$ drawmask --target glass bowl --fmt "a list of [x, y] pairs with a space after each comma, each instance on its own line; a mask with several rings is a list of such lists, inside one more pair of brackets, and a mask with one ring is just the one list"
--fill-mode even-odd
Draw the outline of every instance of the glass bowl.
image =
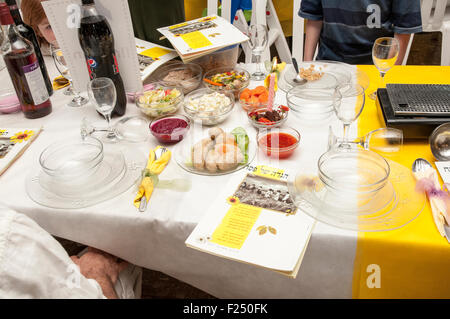
[[247, 88], [242, 89], [239, 94], [239, 101], [242, 108], [247, 112], [252, 109], [263, 108], [268, 106], [268, 97], [269, 93], [268, 89], [261, 85], [260, 85], [251, 89]]
[[227, 47], [223, 48], [214, 52], [192, 60], [192, 62], [197, 64], [201, 66], [205, 73], [206, 72], [221, 67], [234, 68], [238, 62], [239, 54], [239, 45], [234, 45]]
[[201, 121], [203, 125], [212, 126], [223, 122], [232, 113], [235, 103], [233, 94], [227, 91], [219, 92], [214, 91], [207, 88], [203, 88], [192, 92], [185, 97], [184, 110], [191, 119], [196, 122]]
[[0, 113], [7, 114], [15, 113], [21, 111], [21, 107], [20, 102], [13, 88], [2, 88], [4, 89], [0, 89]]
[[[250, 74], [246, 70], [239, 68], [235, 67], [235, 68], [222, 67], [222, 68], [213, 69], [205, 74], [203, 80], [205, 86], [210, 89], [221, 93], [226, 92], [231, 92], [234, 96], [235, 100], [239, 100], [239, 92], [249, 86], [250, 80]], [[232, 78], [232, 73], [240, 77], [240, 79], [237, 79], [230, 83], [226, 83], [228, 79]]]
[[167, 115], [169, 116], [160, 117], [155, 119], [150, 123], [149, 127], [152, 134], [159, 142], [164, 143], [171, 143], [171, 144], [180, 142], [186, 135], [190, 128], [190, 119], [183, 115]]
[[385, 186], [390, 174], [390, 167], [387, 161], [381, 156], [374, 152], [358, 148], [337, 147], [332, 149], [321, 156], [318, 162], [319, 178], [329, 190], [343, 194], [357, 194], [360, 198], [366, 196], [374, 196], [374, 194]]
[[84, 137], [84, 139], [80, 136], [79, 138], [67, 139], [56, 142], [47, 147], [41, 154], [39, 158], [39, 162], [41, 167], [45, 173], [57, 179], [69, 179], [89, 175], [95, 172], [101, 162], [102, 162], [104, 154], [103, 149], [103, 144], [96, 138], [89, 136]]
[[287, 95], [287, 99], [288, 105], [291, 110], [300, 114], [311, 115], [311, 119], [315, 115], [319, 116], [329, 114], [330, 112], [334, 112], [334, 104], [333, 99], [334, 89], [320, 89], [299, 87], [295, 87], [288, 91]]
[[257, 139], [258, 147], [268, 156], [274, 158], [280, 159], [284, 159], [288, 158], [293, 155], [300, 143], [301, 136], [299, 132], [293, 128], [287, 127], [289, 128], [273, 128], [266, 130], [259, 130], [257, 134]]
[[184, 97], [183, 90], [179, 87], [171, 86], [167, 86], [159, 82], [155, 82], [145, 90], [135, 93], [135, 102], [138, 108], [146, 115], [153, 118], [173, 114], [177, 112], [181, 106]]
[[269, 111], [268, 107], [259, 108], [250, 110], [247, 112], [248, 120], [254, 127], [263, 129], [268, 128], [274, 128], [282, 126], [286, 121], [288, 117], [289, 112], [289, 108], [285, 106], [280, 105], [279, 107], [273, 109], [272, 112], [276, 112], [281, 119], [277, 120], [268, 115], [268, 117], [263, 117], [264, 120], [258, 119], [258, 115], [259, 116], [263, 115]]
[[203, 70], [200, 65], [192, 63], [186, 63], [178, 62], [160, 67], [155, 71], [154, 78], [159, 82], [167, 86], [179, 87], [182, 88], [184, 94], [188, 94], [199, 87], [202, 81], [203, 77]]

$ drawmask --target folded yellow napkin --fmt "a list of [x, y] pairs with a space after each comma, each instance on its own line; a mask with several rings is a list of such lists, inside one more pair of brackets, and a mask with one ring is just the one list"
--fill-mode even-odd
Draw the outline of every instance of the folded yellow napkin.
[[163, 154], [159, 159], [155, 160], [155, 152], [162, 146], [157, 146], [155, 149], [150, 151], [149, 157], [146, 169], [144, 170], [142, 179], [137, 196], [134, 200], [134, 204], [138, 209], [140, 206], [140, 202], [144, 195], [148, 203], [150, 198], [153, 191], [154, 187], [158, 180], [158, 176], [165, 168], [169, 161], [171, 157], [171, 153], [169, 150]]
[[70, 85], [70, 82], [66, 78], [62, 76], [57, 76], [53, 81], [53, 89], [55, 90], [59, 90], [66, 87]]

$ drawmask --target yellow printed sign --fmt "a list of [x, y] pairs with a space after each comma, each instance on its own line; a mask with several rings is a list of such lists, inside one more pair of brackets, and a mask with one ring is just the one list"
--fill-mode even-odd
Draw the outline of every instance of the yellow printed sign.
[[261, 165], [256, 167], [254, 172], [253, 173], [253, 174], [258, 176], [277, 180], [281, 180], [284, 174], [284, 170]]
[[207, 39], [205, 35], [204, 35], [199, 31], [195, 31], [190, 33], [180, 35], [180, 36], [186, 43], [191, 49], [197, 49], [207, 47], [213, 44]]
[[142, 55], [156, 59], [171, 52], [172, 51], [162, 48], [158, 47], [154, 47], [149, 49], [148, 49], [140, 53]]
[[262, 208], [252, 206], [244, 204], [234, 204], [229, 210], [218, 227], [214, 232], [210, 241], [219, 245], [235, 249], [241, 249], [260, 215]]

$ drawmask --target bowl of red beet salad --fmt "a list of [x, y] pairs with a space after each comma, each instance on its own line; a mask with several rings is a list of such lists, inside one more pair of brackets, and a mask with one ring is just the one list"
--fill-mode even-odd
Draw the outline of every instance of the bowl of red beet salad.
[[281, 106], [275, 107], [271, 110], [265, 107], [249, 110], [247, 114], [249, 121], [254, 127], [259, 128], [271, 128], [280, 127], [287, 120], [289, 112], [289, 108], [287, 106], [279, 105]]
[[164, 143], [176, 143], [182, 140], [189, 130], [190, 126], [190, 119], [183, 115], [169, 115], [154, 119], [150, 124], [150, 130], [152, 134], [159, 142]]
[[257, 139], [258, 147], [268, 156], [274, 158], [283, 159], [288, 158], [293, 155], [293, 154], [299, 145], [301, 136], [299, 132], [292, 128], [270, 128], [270, 129], [258, 131], [257, 135]]

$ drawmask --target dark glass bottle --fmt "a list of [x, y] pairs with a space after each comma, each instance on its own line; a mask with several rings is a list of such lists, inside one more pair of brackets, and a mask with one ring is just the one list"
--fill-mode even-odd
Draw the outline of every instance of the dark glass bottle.
[[11, 78], [23, 112], [26, 118], [35, 119], [51, 114], [52, 106], [42, 73], [39, 67], [39, 62], [35, 53], [32, 43], [21, 36], [14, 23], [8, 7], [5, 3], [0, 3], [0, 20], [3, 37], [1, 45], [1, 49], [5, 63]]
[[105, 17], [98, 14], [93, 0], [82, 0], [82, 8], [81, 21], [79, 31], [79, 38], [80, 44], [85, 56], [90, 77], [91, 80], [100, 77], [105, 77], [109, 78], [114, 82], [117, 93], [117, 101], [112, 114], [120, 116], [124, 115], [126, 110], [127, 99], [122, 78], [121, 78], [115, 52], [114, 37], [109, 24]]
[[53, 88], [52, 83], [49, 77], [48, 73], [43, 56], [41, 52], [37, 37], [33, 29], [28, 25], [24, 23], [20, 14], [19, 9], [17, 5], [16, 0], [5, 0], [5, 1], [9, 7], [10, 12], [15, 24], [17, 29], [21, 35], [32, 43], [35, 51], [46, 86], [49, 95], [52, 96], [53, 94]]

